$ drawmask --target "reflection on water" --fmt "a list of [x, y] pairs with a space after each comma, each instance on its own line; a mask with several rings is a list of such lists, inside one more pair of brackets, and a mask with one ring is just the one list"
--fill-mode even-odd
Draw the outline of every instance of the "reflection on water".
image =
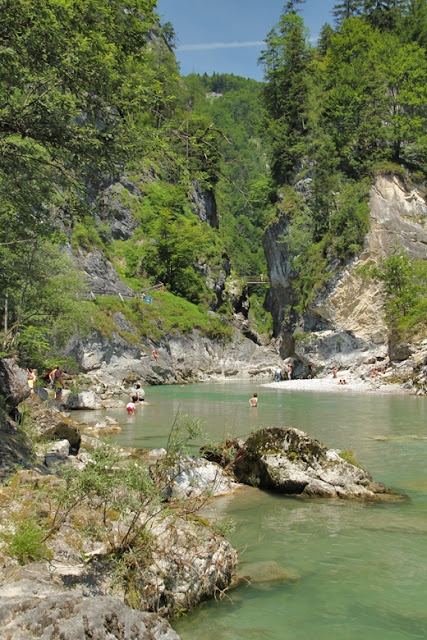
[[[244, 576], [270, 567], [272, 579], [243, 584], [228, 593], [229, 598], [206, 603], [188, 616], [175, 622], [174, 627], [184, 640], [308, 640], [401, 640], [427, 637], [425, 552], [427, 548], [427, 475], [425, 468], [427, 449], [427, 402], [424, 398], [400, 396], [373, 396], [359, 394], [289, 393], [250, 384], [227, 384], [150, 388], [147, 397], [152, 406], [138, 408], [134, 423], [128, 423], [123, 409], [104, 412], [122, 421], [123, 432], [112, 440], [124, 446], [164, 447], [175, 413], [179, 410], [204, 420], [209, 439], [219, 440], [229, 433], [244, 435], [261, 426], [290, 426], [304, 430], [328, 446], [353, 450], [357, 459], [379, 481], [409, 497], [405, 501], [366, 504], [358, 502], [288, 498], [244, 487], [237, 495], [215, 499], [206, 516], [217, 519], [232, 517], [237, 526], [231, 542], [241, 551], [239, 573]], [[259, 406], [255, 412], [247, 403], [255, 390], [259, 395]]]

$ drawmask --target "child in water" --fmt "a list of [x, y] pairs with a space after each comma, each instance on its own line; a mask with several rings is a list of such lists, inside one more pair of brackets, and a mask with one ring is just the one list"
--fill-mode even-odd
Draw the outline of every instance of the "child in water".
[[135, 408], [135, 402], [139, 401], [138, 400], [137, 396], [132, 396], [131, 400], [132, 401], [127, 404], [126, 409], [129, 415], [130, 414], [134, 414]]
[[257, 407], [258, 399], [256, 391], [253, 396], [249, 401], [250, 406], [253, 407]]

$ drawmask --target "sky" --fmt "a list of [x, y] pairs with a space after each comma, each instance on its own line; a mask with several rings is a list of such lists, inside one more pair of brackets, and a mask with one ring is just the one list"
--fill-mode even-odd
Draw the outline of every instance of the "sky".
[[[279, 19], [286, 0], [158, 0], [157, 12], [162, 17], [162, 23], [169, 21], [173, 25], [176, 35], [176, 55], [183, 76], [192, 73], [228, 73], [262, 80], [263, 76], [262, 66], [256, 64], [266, 36]], [[337, 0], [306, 0], [306, 4], [300, 5], [300, 14], [310, 31], [310, 37], [315, 41], [324, 22], [333, 23], [333, 17], [330, 12]]]

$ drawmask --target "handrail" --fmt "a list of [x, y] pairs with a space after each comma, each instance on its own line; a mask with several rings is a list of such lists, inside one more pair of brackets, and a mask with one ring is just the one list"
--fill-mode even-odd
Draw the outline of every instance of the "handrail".
[[141, 291], [127, 293], [123, 293], [119, 291], [103, 292], [99, 292], [91, 290], [87, 292], [84, 292], [76, 294], [76, 298], [81, 298], [93, 300], [96, 300], [97, 297], [116, 297], [123, 301], [126, 299], [130, 299], [141, 298], [148, 293], [156, 291], [165, 290], [165, 286], [164, 283], [159, 283], [149, 288]]

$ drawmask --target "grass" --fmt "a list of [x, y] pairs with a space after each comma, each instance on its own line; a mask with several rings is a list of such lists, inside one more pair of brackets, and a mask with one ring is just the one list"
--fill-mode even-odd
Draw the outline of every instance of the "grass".
[[363, 468], [361, 466], [357, 461], [355, 457], [354, 452], [353, 450], [346, 450], [339, 452], [339, 456], [347, 462], [352, 465], [359, 468]]
[[[231, 326], [218, 317], [210, 314], [204, 309], [184, 299], [167, 292], [156, 292], [152, 294], [152, 304], [148, 304], [139, 299], [127, 300], [123, 301], [114, 297], [103, 297], [94, 302], [85, 302], [87, 314], [91, 319], [92, 326], [104, 336], [111, 339], [116, 332], [128, 342], [138, 344], [143, 337], [148, 337], [157, 342], [167, 333], [171, 334], [178, 333], [185, 335], [191, 334], [193, 330], [198, 329], [202, 335], [225, 342], [231, 341], [233, 331]], [[134, 328], [134, 333], [118, 328], [113, 315], [119, 312], [125, 317], [130, 326]]]
[[46, 534], [46, 530], [35, 522], [32, 518], [18, 524], [16, 530], [12, 535], [7, 548], [8, 552], [12, 557], [16, 557], [22, 565], [41, 560], [49, 556], [48, 550], [44, 541]]

